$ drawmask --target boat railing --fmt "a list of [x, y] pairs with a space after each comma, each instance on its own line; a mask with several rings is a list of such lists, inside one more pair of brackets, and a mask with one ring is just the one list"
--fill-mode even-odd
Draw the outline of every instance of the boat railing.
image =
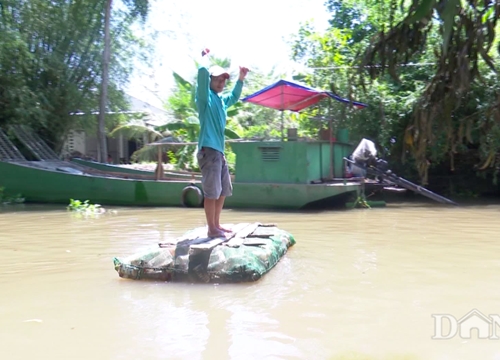
[[25, 147], [29, 149], [36, 158], [42, 161], [51, 160], [59, 160], [59, 158], [55, 152], [35, 133], [30, 129], [21, 125], [12, 125], [10, 127], [18, 139], [22, 142]]
[[10, 140], [4, 132], [0, 128], [0, 160], [5, 161], [26, 161], [25, 157], [21, 153], [17, 148]]

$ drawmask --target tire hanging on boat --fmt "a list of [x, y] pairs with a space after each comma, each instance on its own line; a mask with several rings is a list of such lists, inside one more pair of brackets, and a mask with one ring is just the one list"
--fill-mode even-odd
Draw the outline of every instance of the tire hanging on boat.
[[197, 196], [198, 200], [196, 205], [194, 206], [197, 207], [201, 207], [203, 203], [204, 197], [202, 192], [197, 186], [193, 185], [189, 185], [184, 188], [181, 195], [181, 204], [186, 207], [191, 207], [191, 206], [187, 204], [186, 200], [187, 196], [190, 192], [194, 192]]

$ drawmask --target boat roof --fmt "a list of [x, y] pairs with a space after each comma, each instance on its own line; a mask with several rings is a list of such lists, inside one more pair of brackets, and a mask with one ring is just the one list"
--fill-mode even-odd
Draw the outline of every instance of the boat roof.
[[282, 79], [242, 99], [243, 101], [282, 111], [287, 110], [298, 112], [316, 103], [325, 98], [331, 98], [347, 104], [351, 104], [356, 108], [364, 108], [368, 106], [367, 104], [343, 98], [331, 92], [315, 89], [307, 86]]

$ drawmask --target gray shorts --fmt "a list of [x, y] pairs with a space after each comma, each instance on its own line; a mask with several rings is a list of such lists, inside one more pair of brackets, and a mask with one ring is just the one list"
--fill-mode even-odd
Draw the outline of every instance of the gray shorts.
[[232, 196], [232, 185], [226, 160], [223, 153], [211, 148], [204, 147], [197, 152], [197, 159], [202, 175], [202, 185], [205, 198], [213, 199], [217, 199], [221, 196]]

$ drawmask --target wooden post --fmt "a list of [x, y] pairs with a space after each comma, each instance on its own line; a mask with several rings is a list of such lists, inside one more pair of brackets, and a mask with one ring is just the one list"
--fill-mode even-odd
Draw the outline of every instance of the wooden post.
[[332, 122], [332, 118], [330, 115], [329, 122], [329, 136], [330, 154], [330, 179], [333, 179], [334, 175], [333, 170], [333, 151], [332, 132], [332, 126], [333, 126]]
[[281, 114], [281, 141], [284, 141], [284, 111], [282, 111]]
[[333, 134], [333, 117], [332, 100], [333, 99], [329, 98], [328, 104], [329, 110], [328, 108], [329, 122], [329, 135], [330, 155], [330, 178], [332, 181], [334, 177], [333, 164], [333, 144], [332, 140]]
[[164, 171], [162, 161], [162, 146], [160, 145], [158, 145], [158, 156], [157, 167], [155, 172], [156, 178], [156, 180], [160, 180], [163, 179], [164, 173]]
[[123, 134], [120, 133], [118, 138], [119, 144], [119, 149], [118, 147], [119, 153], [119, 159], [118, 159], [120, 162], [120, 159], [124, 158], [124, 146], [123, 142], [124, 142]]
[[108, 153], [105, 123], [105, 117], [108, 93], [109, 71], [111, 48], [110, 22], [112, 6], [112, 0], [107, 0], [105, 9], [104, 40], [104, 45], [102, 66], [101, 87], [99, 105], [97, 140], [99, 144], [98, 161], [102, 163], [107, 163], [108, 157]]

